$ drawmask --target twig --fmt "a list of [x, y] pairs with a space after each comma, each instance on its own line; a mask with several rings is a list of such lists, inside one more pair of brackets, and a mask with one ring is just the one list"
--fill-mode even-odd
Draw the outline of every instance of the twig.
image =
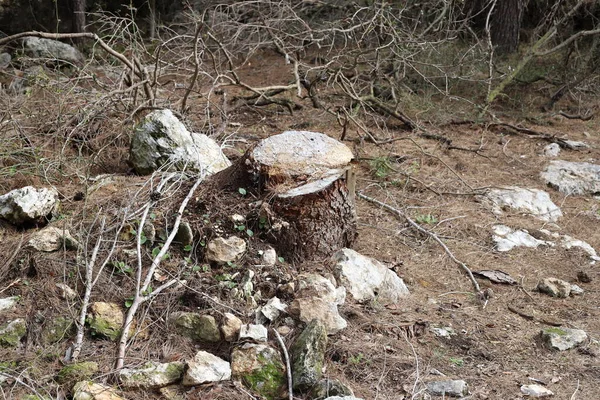
[[371, 197], [365, 195], [360, 192], [357, 192], [357, 196], [363, 199], [378, 205], [384, 208], [394, 214], [398, 217], [404, 219], [414, 228], [420, 232], [423, 233], [432, 238], [442, 247], [451, 260], [462, 268], [469, 278], [475, 290], [478, 295], [483, 294], [471, 271], [463, 262], [459, 261], [438, 236], [434, 233], [422, 227], [403, 212], [380, 201]]
[[274, 333], [280, 346], [283, 353], [286, 365], [286, 369], [288, 384], [288, 399], [293, 400], [293, 383], [292, 379], [291, 366], [288, 352], [284, 342], [281, 336], [277, 330], [273, 328], [272, 330]]
[[578, 115], [567, 114], [566, 112], [560, 111], [559, 110], [559, 114], [562, 116], [563, 116], [568, 119], [579, 119], [583, 121], [588, 121], [592, 119], [595, 115], [595, 113], [589, 113], [586, 115], [576, 114]]
[[571, 394], [570, 400], [574, 400], [577, 392], [579, 391], [580, 382], [578, 378], [577, 383], [575, 390], [572, 395]]

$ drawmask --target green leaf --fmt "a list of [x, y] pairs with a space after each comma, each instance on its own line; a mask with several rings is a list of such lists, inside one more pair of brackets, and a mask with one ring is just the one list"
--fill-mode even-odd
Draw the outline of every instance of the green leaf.
[[247, 229], [246, 232], [246, 234], [250, 237], [251, 237], [255, 234], [254, 233], [251, 229]]
[[285, 261], [285, 259], [284, 258], [280, 256], [279, 258], [278, 256], [278, 260], [280, 263], [284, 263]]
[[125, 304], [126, 308], [130, 308], [131, 307], [133, 303], [133, 299], [131, 298], [127, 299], [126, 298]]
[[161, 250], [161, 248], [160, 247], [156, 247], [152, 249], [152, 257], [154, 258], [158, 255]]
[[142, 245], [146, 243], [147, 242], [147, 238], [143, 232], [140, 238], [140, 244]]
[[183, 250], [187, 252], [188, 252], [192, 251], [193, 247], [193, 246], [189, 244], [185, 246], [184, 246]]
[[201, 270], [201, 266], [200, 266], [196, 264], [192, 266], [192, 271], [195, 272], [199, 272]]
[[238, 190], [239, 193], [243, 196], [244, 196], [248, 193], [247, 192], [245, 188], [241, 188], [241, 186]]

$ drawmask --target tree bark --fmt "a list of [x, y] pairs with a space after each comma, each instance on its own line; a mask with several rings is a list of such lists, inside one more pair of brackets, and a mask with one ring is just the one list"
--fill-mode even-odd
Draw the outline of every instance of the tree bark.
[[[72, 0], [73, 14], [73, 18], [72, 27], [73, 33], [81, 33], [85, 32], [86, 20], [85, 14], [86, 6], [86, 0]], [[81, 43], [84, 39], [73, 39], [77, 44]]]
[[471, 26], [480, 31], [484, 31], [486, 27], [487, 18], [492, 6], [494, 7], [490, 16], [490, 32], [492, 44], [495, 46], [497, 52], [501, 54], [511, 53], [517, 50], [519, 42], [519, 37], [524, 9], [525, 0], [466, 0], [463, 11], [463, 15], [471, 20]]

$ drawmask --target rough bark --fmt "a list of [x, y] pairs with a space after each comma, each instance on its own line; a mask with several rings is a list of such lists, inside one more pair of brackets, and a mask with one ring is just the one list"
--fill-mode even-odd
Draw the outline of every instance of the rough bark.
[[[86, 0], [72, 0], [73, 13], [73, 17], [72, 26], [73, 33], [81, 33], [85, 32], [86, 20], [85, 14], [86, 4]], [[80, 43], [84, 40], [79, 38], [73, 40], [77, 43]]]
[[466, 18], [470, 18], [472, 27], [484, 33], [486, 26], [486, 21], [491, 7], [494, 6], [490, 19], [490, 32], [492, 44], [495, 46], [498, 53], [511, 53], [517, 50], [519, 42], [519, 37], [524, 9], [525, 0], [484, 0], [466, 0], [463, 12]]

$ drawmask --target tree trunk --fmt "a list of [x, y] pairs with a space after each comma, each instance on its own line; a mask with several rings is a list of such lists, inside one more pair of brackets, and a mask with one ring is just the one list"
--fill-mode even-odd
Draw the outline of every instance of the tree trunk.
[[511, 53], [517, 50], [518, 46], [525, 0], [466, 0], [463, 11], [463, 15], [471, 20], [471, 26], [480, 31], [484, 31], [486, 27], [486, 23], [491, 6], [494, 6], [490, 19], [490, 32], [492, 44], [496, 47], [496, 51], [502, 54]]
[[228, 186], [232, 191], [243, 187], [261, 200], [249, 199], [258, 209], [255, 214], [261, 225], [267, 227], [268, 233], [265, 237], [287, 261], [305, 261], [326, 258], [341, 248], [350, 247], [356, 238], [356, 220], [354, 198], [354, 177], [351, 150], [345, 145], [323, 134], [311, 132], [289, 131], [268, 138], [262, 141], [227, 169], [211, 177], [214, 185], [221, 188]]
[[[86, 5], [86, 0], [72, 0], [73, 16], [72, 29], [74, 33], [81, 33], [85, 32], [86, 19], [85, 15]], [[75, 42], [79, 43], [84, 39], [75, 39]]]

